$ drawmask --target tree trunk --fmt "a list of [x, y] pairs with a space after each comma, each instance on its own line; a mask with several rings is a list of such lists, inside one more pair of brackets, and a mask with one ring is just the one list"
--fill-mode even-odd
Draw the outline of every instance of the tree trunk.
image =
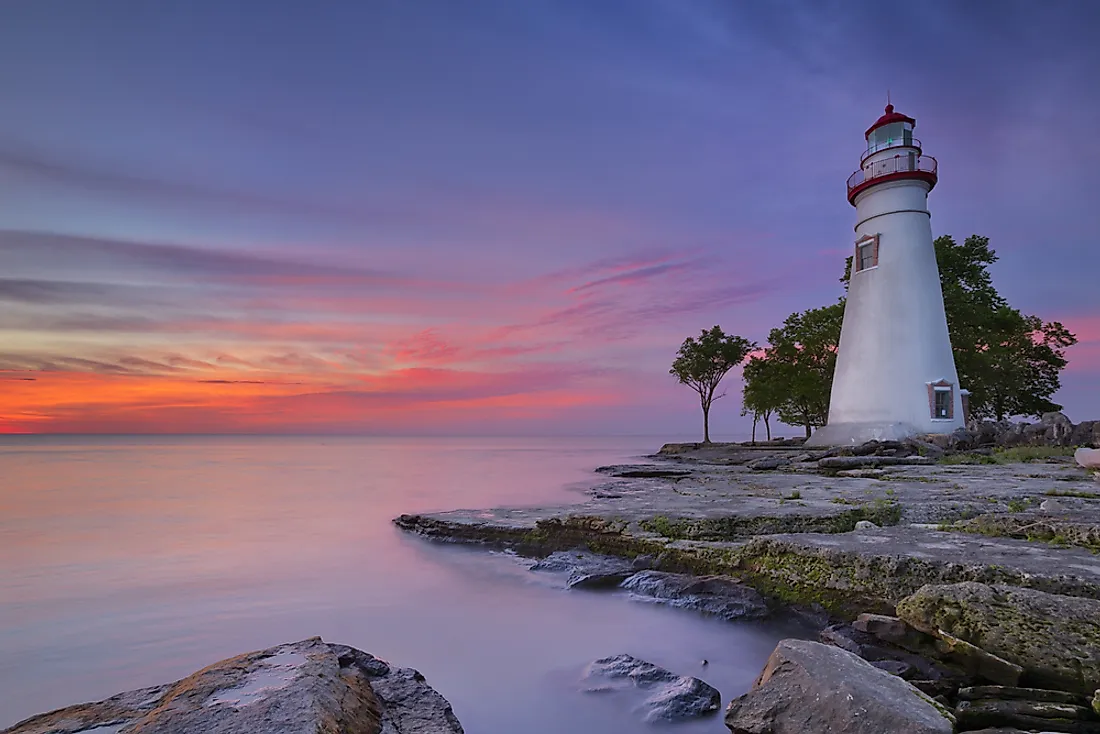
[[805, 436], [808, 440], [811, 436], [812, 432], [812, 427], [811, 425], [808, 421], [805, 426]]
[[753, 415], [752, 434], [751, 442], [754, 446], [756, 442], [756, 432], [758, 420], [758, 414], [754, 413]]
[[770, 417], [765, 413], [764, 420], [766, 426], [767, 440], [770, 442], [772, 439], [772, 435], [770, 429]]
[[710, 443], [709, 430], [709, 404], [703, 404], [704, 436], [703, 443]]

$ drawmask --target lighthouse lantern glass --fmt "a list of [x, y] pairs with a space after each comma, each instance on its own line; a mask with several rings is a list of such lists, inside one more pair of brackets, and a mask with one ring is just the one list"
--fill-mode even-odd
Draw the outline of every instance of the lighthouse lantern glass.
[[873, 131], [868, 139], [869, 150], [876, 150], [889, 147], [912, 144], [912, 126], [908, 123], [898, 122], [884, 125]]

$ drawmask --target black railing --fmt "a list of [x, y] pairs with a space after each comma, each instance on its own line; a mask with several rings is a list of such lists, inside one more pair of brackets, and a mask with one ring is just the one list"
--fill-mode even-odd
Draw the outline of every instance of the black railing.
[[919, 178], [929, 178], [934, 184], [937, 173], [937, 161], [934, 157], [912, 154], [900, 155], [874, 162], [852, 174], [847, 181], [848, 194], [850, 199], [855, 191], [883, 177], [909, 173], [926, 174]]
[[861, 155], [861, 163], [875, 153], [892, 148], [903, 147], [907, 147], [916, 148], [919, 152], [922, 147], [920, 140], [910, 136], [907, 138], [895, 139], [879, 142], [872, 145]]

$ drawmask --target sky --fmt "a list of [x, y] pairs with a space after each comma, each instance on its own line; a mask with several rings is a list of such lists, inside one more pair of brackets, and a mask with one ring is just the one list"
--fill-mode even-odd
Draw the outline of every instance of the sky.
[[[1073, 421], [1100, 418], [1100, 137], [1095, 132], [1100, 110], [1100, 2], [928, 1], [888, 10], [882, 3], [701, 0], [379, 0], [372, 2], [38, 0], [0, 5], [0, 432], [226, 432], [440, 434], [690, 434], [702, 432], [698, 399], [667, 372], [681, 340], [715, 324], [760, 343], [789, 313], [834, 302], [856, 222], [844, 188], [887, 97], [916, 123], [925, 151], [939, 160], [940, 181], [928, 199], [934, 235], [987, 235], [1001, 259], [992, 268], [994, 283], [1017, 309], [1062, 322], [1079, 336], [1057, 398]], [[746, 435], [735, 372], [711, 415], [715, 439]]]

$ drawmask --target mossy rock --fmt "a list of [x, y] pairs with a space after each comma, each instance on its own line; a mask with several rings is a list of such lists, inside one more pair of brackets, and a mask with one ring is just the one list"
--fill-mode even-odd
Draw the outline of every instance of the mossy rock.
[[950, 585], [927, 585], [897, 604], [897, 615], [916, 628], [931, 632], [942, 630], [1023, 668], [1022, 685], [1091, 694], [1100, 686], [1100, 601], [1052, 594], [1032, 589], [964, 582]]

